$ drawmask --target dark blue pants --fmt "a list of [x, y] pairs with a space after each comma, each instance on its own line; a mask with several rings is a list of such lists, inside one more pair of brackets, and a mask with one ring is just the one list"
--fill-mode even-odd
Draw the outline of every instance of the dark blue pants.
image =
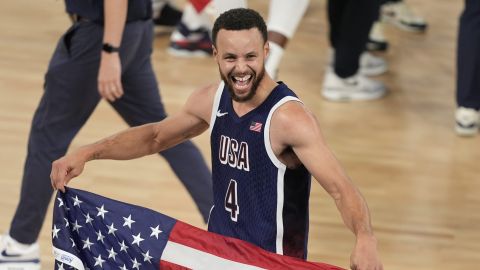
[[352, 76], [358, 72], [360, 55], [365, 49], [371, 27], [378, 16], [380, 0], [328, 0], [328, 14], [330, 26], [330, 40], [331, 46], [335, 49], [334, 62], [334, 71], [339, 77], [346, 78]]
[[[100, 100], [97, 88], [97, 80], [104, 27], [90, 22], [77, 22], [62, 36], [52, 57], [45, 78], [45, 84], [43, 96], [33, 118], [29, 139], [19, 204], [11, 224], [10, 235], [19, 242], [29, 244], [37, 240], [53, 192], [50, 182], [51, 163], [65, 154], [72, 140], [93, 112]], [[121, 45], [122, 80], [124, 91], [124, 97], [110, 104], [131, 127], [162, 120], [166, 115], [160, 96], [151, 61], [153, 26], [150, 21], [137, 21], [126, 24]], [[192, 196], [206, 222], [212, 203], [211, 174], [200, 152], [191, 142], [187, 141], [161, 153]]]
[[480, 109], [480, 1], [476, 0], [465, 0], [465, 8], [460, 18], [460, 22], [458, 38], [457, 55], [457, 91], [456, 95], [458, 107], [459, 106], [470, 108], [478, 110]]

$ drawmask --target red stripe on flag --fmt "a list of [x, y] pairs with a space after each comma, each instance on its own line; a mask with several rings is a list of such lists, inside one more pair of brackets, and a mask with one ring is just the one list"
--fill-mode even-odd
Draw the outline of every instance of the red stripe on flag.
[[160, 260], [160, 265], [159, 269], [164, 270], [193, 270], [191, 269], [186, 267], [180, 266], [176, 264], [166, 261]]
[[232, 261], [269, 269], [302, 270], [343, 270], [342, 268], [322, 263], [314, 263], [305, 261], [292, 257], [279, 255], [262, 249], [250, 243], [237, 239], [205, 231], [182, 222], [178, 220], [170, 234], [169, 241], [188, 246]]

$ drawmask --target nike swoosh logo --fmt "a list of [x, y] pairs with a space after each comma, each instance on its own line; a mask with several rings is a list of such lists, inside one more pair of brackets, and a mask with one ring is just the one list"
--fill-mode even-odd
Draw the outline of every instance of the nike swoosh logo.
[[219, 109], [216, 114], [217, 117], [221, 117], [228, 114], [228, 112], [224, 112], [222, 113]]
[[1, 253], [2, 256], [5, 257], [13, 258], [15, 257], [19, 257], [22, 255], [18, 254], [9, 254], [5, 251], [7, 250], [3, 250]]

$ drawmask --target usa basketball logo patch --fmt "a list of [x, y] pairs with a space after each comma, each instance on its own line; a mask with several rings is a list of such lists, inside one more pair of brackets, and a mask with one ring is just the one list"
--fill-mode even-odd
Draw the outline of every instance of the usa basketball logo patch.
[[262, 128], [262, 123], [257, 122], [253, 121], [252, 121], [249, 128], [251, 131], [260, 132], [261, 132]]

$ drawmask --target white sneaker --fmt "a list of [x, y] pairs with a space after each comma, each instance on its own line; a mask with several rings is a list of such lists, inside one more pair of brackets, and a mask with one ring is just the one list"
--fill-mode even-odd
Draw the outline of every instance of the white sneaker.
[[455, 117], [456, 121], [455, 130], [458, 135], [463, 136], [472, 136], [477, 134], [479, 130], [480, 120], [480, 116], [478, 111], [474, 109], [462, 107], [458, 107], [456, 111]]
[[[384, 73], [388, 70], [388, 66], [386, 61], [382, 58], [365, 51], [360, 55], [359, 62], [359, 68], [358, 73], [367, 76], [375, 76], [380, 75]], [[328, 69], [332, 69], [334, 65], [334, 56], [335, 52], [332, 48], [329, 53], [328, 62]]]
[[40, 264], [39, 245], [36, 243], [29, 245], [25, 245], [18, 242], [12, 238], [7, 234], [3, 234], [5, 235], [0, 235], [0, 270], [40, 270]]
[[399, 2], [388, 3], [381, 5], [381, 12], [382, 20], [391, 23], [399, 28], [407, 31], [416, 32], [423, 32], [427, 29], [427, 24], [425, 20], [421, 17], [413, 12], [403, 0]]
[[366, 100], [372, 100], [380, 98], [386, 94], [386, 88], [383, 83], [370, 79], [361, 74], [357, 74], [351, 77], [343, 79], [337, 76], [333, 70], [329, 69], [326, 73], [324, 80], [322, 94], [325, 99], [332, 101], [343, 101]]
[[374, 55], [368, 52], [363, 52], [360, 57], [359, 69], [359, 73], [366, 76], [375, 76], [380, 75], [386, 72], [388, 68], [387, 62], [382, 58]]

